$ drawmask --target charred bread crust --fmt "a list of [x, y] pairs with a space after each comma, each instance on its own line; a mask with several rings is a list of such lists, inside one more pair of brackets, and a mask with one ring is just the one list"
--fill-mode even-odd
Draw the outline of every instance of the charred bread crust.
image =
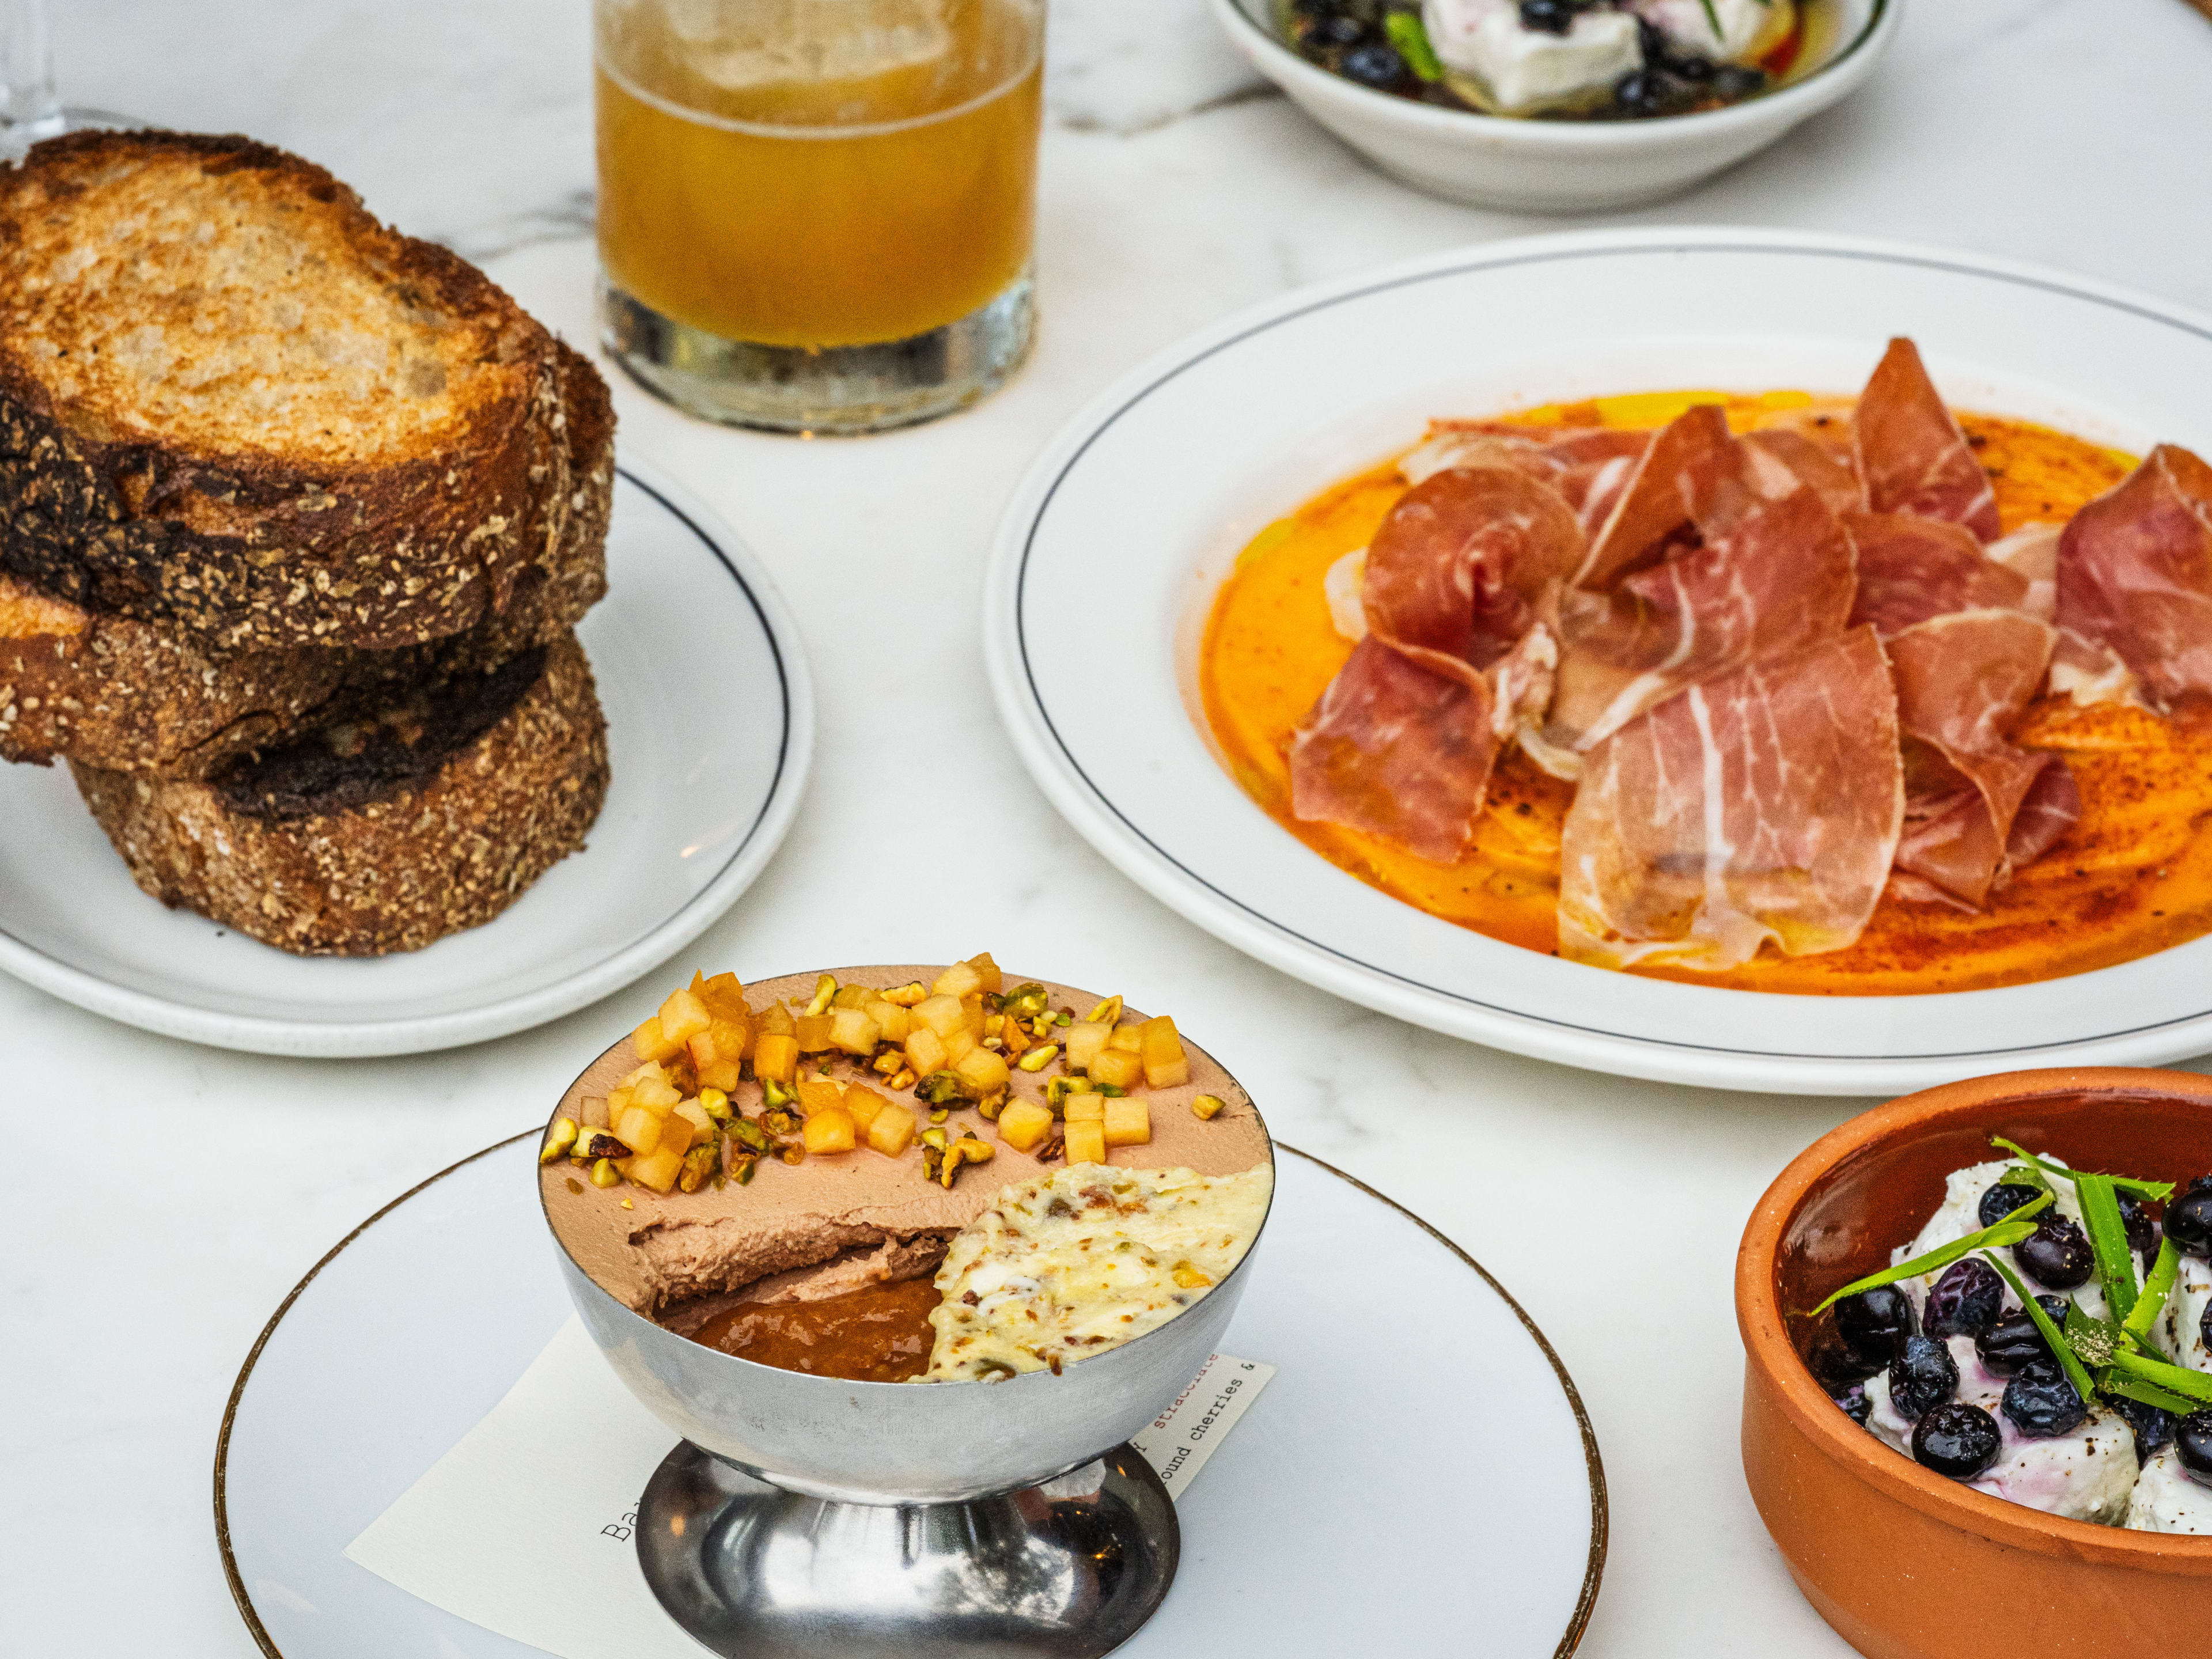
[[[390, 764], [318, 774], [313, 764], [250, 767], [210, 782], [151, 779], [72, 764], [82, 794], [143, 890], [173, 907], [182, 905], [270, 945], [296, 954], [374, 956], [416, 949], [494, 918], [558, 860], [580, 848], [604, 801], [609, 777], [605, 726], [586, 660], [571, 636], [544, 648], [540, 669], [527, 684], [440, 688], [445, 712], [392, 711], [364, 743], [357, 733], [329, 733], [334, 758], [392, 741], [438, 752], [385, 758]], [[470, 730], [489, 710], [496, 715], [483, 730]]]
[[[0, 568], [88, 608], [187, 629], [216, 650], [325, 644], [390, 649], [463, 632], [495, 610], [534, 550], [532, 501], [543, 498], [547, 443], [538, 428], [559, 415], [561, 366], [550, 336], [478, 271], [443, 248], [393, 233], [365, 211], [354, 192], [309, 162], [246, 139], [155, 132], [74, 134], [35, 146], [20, 165], [0, 169]], [[317, 244], [335, 243], [361, 276], [446, 351], [467, 380], [435, 429], [370, 461], [318, 459], [302, 434], [276, 429], [255, 444], [202, 442], [55, 394], [73, 327], [83, 332], [97, 307], [62, 273], [37, 266], [27, 245], [74, 213], [96, 229], [115, 181], [157, 167], [179, 191], [204, 190], [214, 211], [240, 191], [300, 216]]]
[[[562, 405], [546, 431], [556, 439], [538, 518], [550, 545], [545, 557], [522, 568], [502, 609], [462, 633], [428, 645], [376, 651], [335, 645], [217, 652], [182, 630], [57, 602], [38, 590], [0, 577], [0, 758], [44, 763], [60, 757], [105, 769], [201, 779], [240, 754], [283, 743], [308, 728], [356, 714], [414, 684], [491, 669], [513, 654], [567, 635], [605, 592], [605, 550], [613, 483], [613, 414], [605, 384], [586, 359], [557, 345]], [[9, 626], [9, 593], [24, 616]]]

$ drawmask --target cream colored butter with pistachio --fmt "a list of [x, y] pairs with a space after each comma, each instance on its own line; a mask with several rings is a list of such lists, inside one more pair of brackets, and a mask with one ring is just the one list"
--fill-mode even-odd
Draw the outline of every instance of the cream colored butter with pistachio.
[[1003, 1188], [988, 1207], [956, 1237], [935, 1279], [943, 1302], [930, 1316], [937, 1332], [925, 1381], [982, 1380], [1060, 1366], [1133, 1339], [1163, 1324], [1207, 1294], [1243, 1259], [1265, 1218], [1272, 1194], [1272, 1167], [1265, 1163], [1239, 1173], [1209, 1177], [1188, 1168], [1150, 1170], [1082, 1163]]

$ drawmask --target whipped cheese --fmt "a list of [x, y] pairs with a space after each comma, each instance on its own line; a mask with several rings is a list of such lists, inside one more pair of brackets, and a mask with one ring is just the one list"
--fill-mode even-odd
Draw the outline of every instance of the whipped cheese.
[[1666, 35], [1670, 44], [1683, 52], [1724, 60], [1738, 60], [1778, 44], [1795, 23], [1793, 0], [1630, 0], [1632, 9]]
[[1265, 1163], [1238, 1174], [1208, 1177], [1188, 1169], [1146, 1170], [1084, 1163], [1008, 1187], [954, 1239], [934, 1282], [944, 1300], [930, 1316], [937, 1333], [924, 1381], [990, 1380], [1042, 1369], [1054, 1370], [1146, 1334], [1200, 1299], [1243, 1258], [1265, 1218], [1272, 1193], [1272, 1168]]
[[1644, 64], [1636, 17], [1614, 10], [1582, 10], [1564, 34], [1523, 27], [1516, 0], [1424, 0], [1423, 20], [1430, 41], [1443, 65], [1481, 82], [1500, 111], [1513, 112], [1553, 103], [1612, 85]]
[[2160, 1533], [2212, 1534], [2212, 1490], [2191, 1479], [2180, 1464], [2177, 1448], [2169, 1443], [2146, 1462], [2136, 1483], [2124, 1523], [2129, 1528]]
[[[1978, 1210], [1981, 1196], [2017, 1160], [1998, 1158], [1954, 1171], [1948, 1177], [1945, 1200], [1912, 1241], [1892, 1252], [1893, 1266], [1924, 1255], [1983, 1230]], [[2094, 1278], [2064, 1294], [2090, 1316], [2103, 1319], [2109, 1310], [2101, 1286]], [[2051, 1209], [2080, 1226], [2084, 1223], [2079, 1201], [2071, 1182], [2058, 1179], [2050, 1183], [2055, 1198]], [[1917, 1314], [1923, 1308], [1928, 1291], [1943, 1270], [1902, 1282], [1899, 1287], [1913, 1303]], [[2019, 1309], [2019, 1298], [2008, 1290], [2002, 1304], [2008, 1312]], [[2068, 1167], [2063, 1159], [2042, 1154], [2044, 1162], [2060, 1169]], [[2019, 1273], [2018, 1266], [2005, 1251], [2005, 1265]], [[1985, 1258], [1999, 1253], [1982, 1250], [1971, 1253]], [[2047, 1294], [2049, 1290], [2036, 1284], [2033, 1287]]]

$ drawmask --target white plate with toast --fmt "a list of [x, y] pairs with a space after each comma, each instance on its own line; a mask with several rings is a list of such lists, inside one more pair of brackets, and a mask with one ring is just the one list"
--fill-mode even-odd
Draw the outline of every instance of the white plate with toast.
[[1198, 657], [1212, 599], [1244, 547], [1325, 483], [1373, 466], [1417, 441], [1432, 415], [1486, 416], [1557, 400], [1686, 386], [1852, 392], [1892, 335], [1917, 337], [1939, 386], [1956, 406], [2041, 423], [2138, 454], [2161, 440], [2212, 454], [2212, 414], [2197, 390], [2212, 374], [2212, 318], [2100, 281], [1973, 255], [1798, 232], [1665, 228], [1584, 232], [1484, 245], [1316, 286], [1234, 315], [1134, 369], [1069, 423], [1036, 461], [1002, 520], [984, 588], [985, 661], [1002, 719], [1029, 772], [1071, 824], [1116, 866], [1172, 909], [1251, 956], [1332, 993], [1407, 1021], [1514, 1052], [1623, 1075], [1741, 1090], [1884, 1096], [2018, 1066], [2163, 1064], [2212, 1050], [2212, 934], [2092, 971], [1989, 989], [1911, 995], [1809, 995], [1735, 990], [1609, 971], [1504, 943], [1422, 911], [1325, 860], [1273, 819], [1228, 774], [1199, 706]]
[[362, 959], [292, 957], [142, 893], [82, 803], [65, 767], [0, 766], [0, 968], [66, 1000], [137, 1027], [213, 1046], [299, 1056], [356, 1056], [435, 1051], [532, 1028], [618, 990], [699, 935], [751, 885], [788, 830], [805, 787], [815, 737], [812, 689], [796, 624], [762, 563], [709, 509], [656, 469], [623, 457], [607, 543], [609, 593], [579, 627], [607, 720], [612, 784], [584, 849], [562, 860], [494, 921], [414, 952]]

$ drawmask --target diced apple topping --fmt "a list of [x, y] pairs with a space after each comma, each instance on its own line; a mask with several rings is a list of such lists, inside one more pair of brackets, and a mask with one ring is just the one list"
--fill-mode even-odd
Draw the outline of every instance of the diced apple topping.
[[[926, 1178], [951, 1186], [962, 1168], [991, 1159], [994, 1143], [949, 1117], [969, 1108], [997, 1126], [995, 1142], [1044, 1162], [1103, 1163], [1113, 1147], [1150, 1144], [1150, 1105], [1130, 1091], [1187, 1085], [1191, 1063], [1171, 1018], [1127, 1019], [1121, 997], [1102, 1000], [1080, 1020], [1035, 981], [1010, 990], [988, 951], [945, 969], [931, 986], [872, 987], [819, 975], [809, 996], [753, 1009], [734, 974], [696, 975], [633, 1033], [637, 1066], [603, 1097], [588, 1097], [548, 1127], [540, 1164], [567, 1158], [601, 1188], [629, 1182], [660, 1194], [751, 1182], [761, 1161], [848, 1154], [861, 1145], [896, 1159], [919, 1144]], [[1219, 1096], [1198, 1096], [1191, 1109], [1203, 1121], [1226, 1109]], [[735, 1099], [748, 1083], [758, 1086], [758, 1110], [749, 1117]], [[1042, 1101], [1013, 1091], [1022, 1073], [1044, 1083]], [[878, 1085], [830, 1074], [835, 1065]], [[885, 1097], [912, 1090], [913, 1106]]]

